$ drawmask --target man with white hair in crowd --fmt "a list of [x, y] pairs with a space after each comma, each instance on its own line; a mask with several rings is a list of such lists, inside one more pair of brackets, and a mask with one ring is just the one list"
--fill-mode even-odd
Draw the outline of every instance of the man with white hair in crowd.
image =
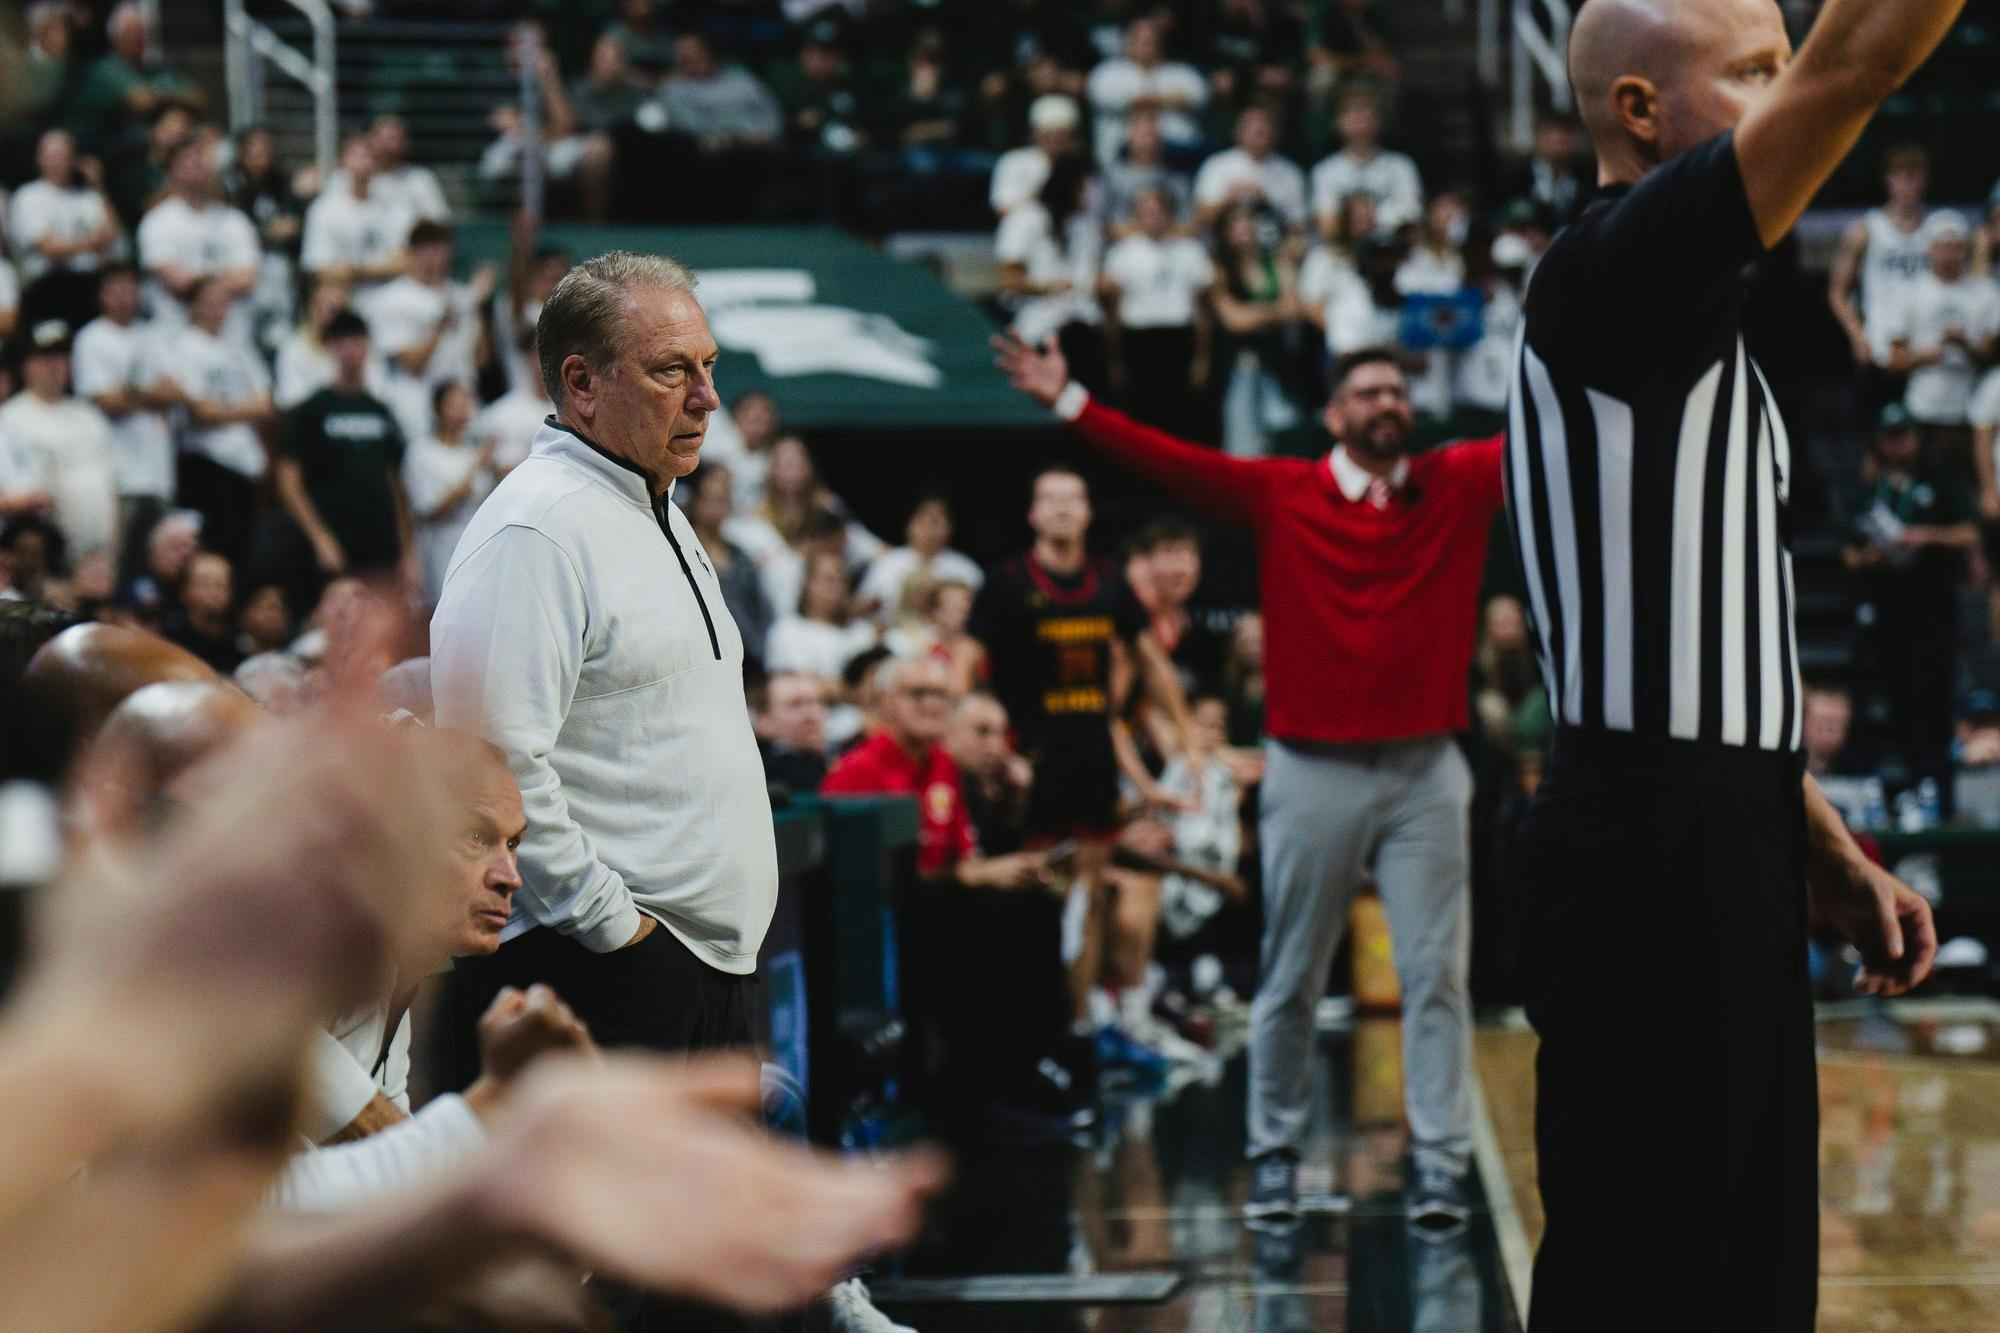
[[76, 143], [63, 129], [50, 129], [41, 136], [36, 149], [37, 178], [19, 187], [7, 203], [7, 236], [20, 266], [20, 278], [31, 284], [51, 273], [90, 273], [114, 255], [123, 234], [101, 191], [79, 179]]
[[1277, 150], [1278, 121], [1271, 107], [1255, 102], [1238, 113], [1234, 146], [1209, 156], [1195, 176], [1193, 192], [1201, 227], [1210, 228], [1228, 206], [1245, 199], [1261, 202], [1282, 220], [1287, 228], [1303, 232], [1307, 217], [1307, 181], [1303, 170]]
[[1108, 166], [1117, 159], [1124, 145], [1129, 119], [1134, 112], [1149, 111], [1156, 115], [1164, 138], [1176, 147], [1197, 144], [1201, 131], [1196, 116], [1208, 101], [1209, 85], [1200, 71], [1185, 62], [1165, 59], [1163, 22], [1158, 18], [1136, 18], [1126, 25], [1121, 55], [1101, 61], [1088, 76], [1086, 94], [1095, 114], [1095, 152], [1100, 163]]
[[988, 199], [994, 212], [1003, 217], [1015, 207], [1036, 200], [1047, 181], [1053, 160], [1082, 152], [1077, 132], [1081, 117], [1076, 102], [1064, 94], [1045, 94], [1030, 105], [1028, 118], [1033, 142], [1002, 154], [994, 163]]

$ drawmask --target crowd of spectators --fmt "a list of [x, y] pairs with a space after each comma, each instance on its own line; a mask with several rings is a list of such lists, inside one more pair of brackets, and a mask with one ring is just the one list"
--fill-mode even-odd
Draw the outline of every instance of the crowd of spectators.
[[[1878, 775], [1877, 787], [1855, 801], [1857, 816], [1918, 826], [1954, 815], [1960, 767], [1990, 766], [1990, 758], [1966, 763], [1959, 737], [1969, 684], [1967, 649], [1972, 643], [2000, 641], [2000, 587], [1992, 580], [2000, 547], [2000, 482], [1996, 482], [1995, 448], [2000, 446], [2000, 276], [1993, 267], [2000, 248], [2000, 186], [1975, 216], [1928, 202], [1930, 155], [1921, 147], [1904, 144], [1882, 154], [1883, 202], [1847, 225], [1829, 278], [1828, 303], [1851, 349], [1857, 399], [1870, 426], [1870, 438], [1846, 494], [1842, 543], [1855, 606], [1852, 665], [1845, 678], [1820, 682], [1840, 697], [1843, 719], [1837, 763], [1842, 772]], [[1985, 587], [1987, 615], [1963, 615], [1961, 592]]]

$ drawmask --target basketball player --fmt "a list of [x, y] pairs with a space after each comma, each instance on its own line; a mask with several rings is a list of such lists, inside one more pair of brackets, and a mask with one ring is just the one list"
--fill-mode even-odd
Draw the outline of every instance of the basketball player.
[[1537, 1166], [1547, 1222], [1534, 1280], [1529, 1329], [1811, 1329], [1817, 1289], [1817, 1100], [1805, 933], [1808, 900], [1860, 949], [1863, 993], [1896, 994], [1923, 980], [1936, 953], [1928, 904], [1864, 856], [1803, 767], [1788, 506], [1793, 457], [1776, 401], [1745, 344], [1740, 270], [1786, 236], [1885, 100], [1943, 37], [1964, 0], [1829, 0], [1796, 58], [1774, 0], [1588, 0], [1571, 35], [1569, 72], [1597, 154], [1601, 194], [1544, 254], [1526, 299], [1507, 443], [1508, 501], [1558, 731], [1547, 776], [1523, 825], [1516, 859], [1530, 1016], [1538, 1030]]

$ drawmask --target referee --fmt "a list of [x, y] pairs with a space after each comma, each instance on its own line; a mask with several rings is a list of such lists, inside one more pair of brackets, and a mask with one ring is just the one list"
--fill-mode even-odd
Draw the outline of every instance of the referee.
[[1529, 1328], [1810, 1329], [1817, 1271], [1816, 1090], [1805, 937], [1808, 898], [1861, 949], [1864, 992], [1898, 994], [1927, 975], [1936, 946], [1927, 904], [1864, 857], [1803, 767], [1788, 525], [1792, 453], [1774, 398], [1744, 343], [1740, 270], [1787, 234], [1883, 101], [1941, 40], [1963, 0], [1829, 0], [1796, 59], [1773, 0], [1588, 0], [1572, 33], [1569, 74], [1597, 152], [1602, 193], [1543, 257], [1527, 297], [1505, 458], [1510, 515], [1559, 728], [1549, 772], [1520, 834], [1523, 957], [1539, 1034], [1537, 1138], [1546, 1227], [1536, 1266]]

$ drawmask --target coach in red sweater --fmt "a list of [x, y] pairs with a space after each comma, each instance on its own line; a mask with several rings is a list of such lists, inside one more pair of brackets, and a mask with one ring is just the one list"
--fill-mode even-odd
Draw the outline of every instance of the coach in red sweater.
[[1472, 778], [1452, 736], [1466, 727], [1478, 588], [1491, 524], [1502, 503], [1500, 438], [1408, 454], [1413, 416], [1403, 373], [1392, 351], [1353, 352], [1339, 363], [1324, 423], [1339, 444], [1322, 459], [1240, 459], [1154, 431], [1090, 399], [1057, 352], [997, 339], [1000, 365], [1019, 388], [1048, 405], [1096, 451], [1152, 480], [1183, 503], [1251, 528], [1257, 538], [1267, 647], [1268, 770], [1260, 809], [1266, 924], [1250, 1040], [1249, 1152], [1255, 1163], [1247, 1214], [1254, 1224], [1280, 1224], [1297, 1216], [1296, 1170], [1305, 1121], [1315, 1009], [1361, 873], [1372, 869], [1388, 910], [1404, 1003], [1406, 1101], [1417, 1167], [1411, 1214], [1420, 1224], [1442, 1228], [1464, 1220], [1470, 1158], [1468, 812]]

